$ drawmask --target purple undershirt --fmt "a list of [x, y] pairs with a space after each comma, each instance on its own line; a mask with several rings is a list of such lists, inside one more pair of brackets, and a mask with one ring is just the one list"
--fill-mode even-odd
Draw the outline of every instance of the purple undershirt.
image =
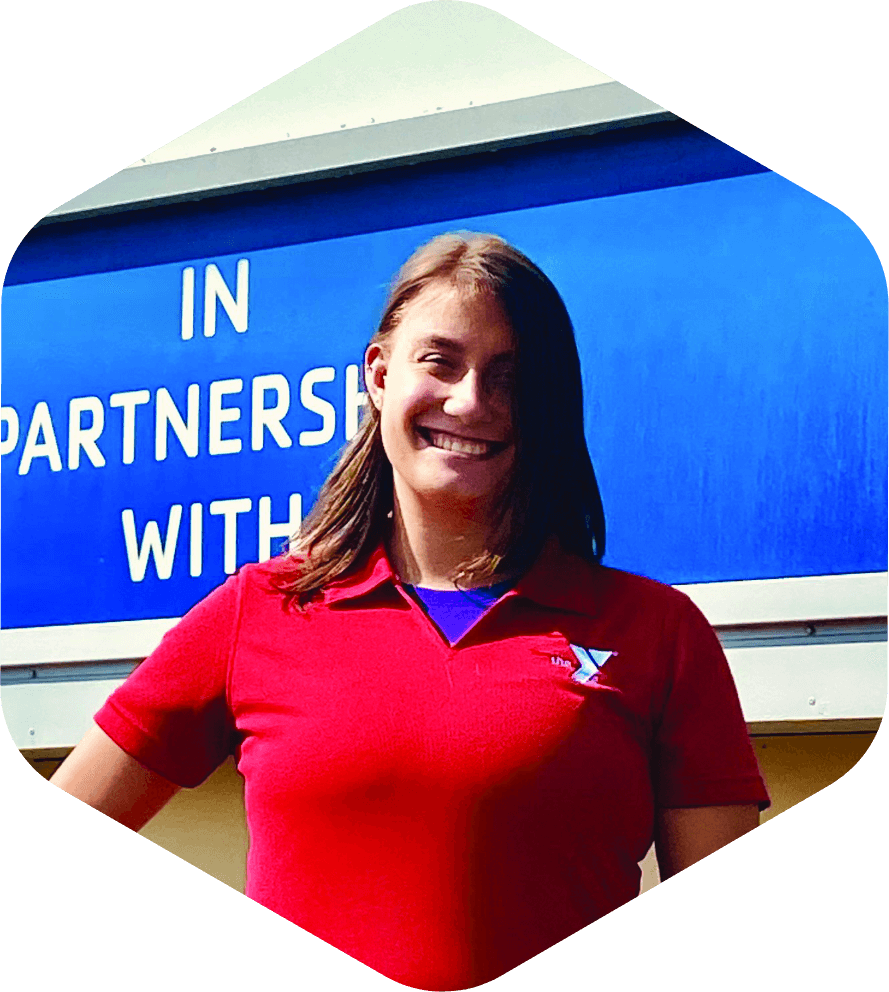
[[422, 587], [406, 585], [404, 587], [424, 608], [427, 614], [439, 628], [451, 644], [455, 643], [487, 609], [515, 584], [511, 580], [490, 586], [467, 590], [435, 590]]

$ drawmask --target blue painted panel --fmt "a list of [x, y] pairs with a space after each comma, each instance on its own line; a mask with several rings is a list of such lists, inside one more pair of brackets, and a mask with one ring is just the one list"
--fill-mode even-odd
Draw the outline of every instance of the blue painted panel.
[[[576, 323], [585, 375], [587, 428], [609, 523], [609, 563], [674, 583], [883, 570], [886, 566], [886, 286], [878, 260], [862, 233], [840, 212], [773, 174], [766, 173], [392, 229], [193, 261], [195, 269], [214, 261], [233, 290], [237, 258], [250, 260], [250, 311], [248, 332], [237, 334], [220, 306], [215, 338], [202, 337], [199, 305], [194, 339], [180, 340], [181, 264], [174, 263], [8, 287], [4, 293], [4, 400], [22, 420], [19, 442], [3, 459], [3, 605], [5, 626], [23, 626], [178, 615], [223, 577], [223, 517], [208, 514], [210, 501], [249, 498], [252, 508], [238, 517], [237, 561], [256, 559], [259, 497], [272, 496], [272, 519], [285, 518], [289, 493], [300, 492], [306, 509], [344, 439], [345, 367], [359, 362], [392, 273], [418, 242], [457, 226], [499, 232], [533, 257], [561, 289]], [[158, 579], [153, 560], [139, 583], [131, 579], [120, 511], [132, 508], [138, 538], [151, 519], [165, 532], [172, 503], [184, 508], [170, 579]], [[157, 389], [166, 387], [183, 413], [187, 385], [200, 385], [200, 452], [189, 459], [172, 436], [167, 460], [154, 459], [154, 411]], [[266, 432], [263, 450], [251, 450], [250, 385], [254, 376], [281, 373], [291, 382], [291, 408], [281, 421], [294, 445], [284, 449]], [[106, 415], [99, 442], [106, 466], [65, 466], [69, 399], [98, 396]], [[322, 419], [300, 403], [300, 383], [307, 370], [333, 366], [336, 378], [313, 388], [336, 407], [336, 436], [323, 446], [300, 446], [299, 432], [317, 429]], [[240, 419], [222, 424], [222, 437], [242, 439], [241, 453], [208, 455], [208, 385], [237, 377], [245, 386], [222, 402], [241, 410]], [[39, 454], [25, 475], [18, 474], [28, 425], [36, 402], [48, 402], [64, 466], [58, 472]], [[151, 400], [136, 410], [135, 459], [122, 464], [122, 411], [108, 405], [111, 392], [148, 389]], [[203, 505], [203, 574], [189, 575], [189, 506]]]
[[5, 280], [7, 285], [268, 248], [427, 223], [456, 221], [465, 217], [764, 172], [766, 168], [682, 120], [581, 136], [328, 180], [244, 192], [147, 210], [127, 211], [84, 220], [44, 224], [29, 232], [11, 261]]

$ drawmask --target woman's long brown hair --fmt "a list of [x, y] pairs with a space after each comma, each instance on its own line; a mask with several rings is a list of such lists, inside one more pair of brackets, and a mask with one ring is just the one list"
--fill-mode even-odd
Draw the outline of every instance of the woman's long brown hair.
[[[479, 585], [499, 572], [526, 571], [550, 535], [558, 536], [564, 549], [597, 564], [605, 550], [605, 523], [600, 494], [584, 436], [581, 371], [571, 321], [560, 295], [546, 275], [523, 254], [496, 235], [463, 232], [440, 235], [418, 249], [403, 266], [392, 285], [380, 323], [370, 342], [384, 345], [398, 325], [403, 309], [431, 283], [447, 284], [466, 294], [490, 293], [504, 309], [515, 335], [517, 358], [514, 416], [517, 427], [515, 468], [500, 501], [485, 554], [462, 564], [452, 577], [456, 584]], [[301, 605], [323, 588], [356, 568], [388, 535], [393, 499], [392, 471], [381, 442], [379, 410], [368, 401], [357, 433], [346, 445], [297, 536], [293, 538], [276, 577], [276, 586]]]

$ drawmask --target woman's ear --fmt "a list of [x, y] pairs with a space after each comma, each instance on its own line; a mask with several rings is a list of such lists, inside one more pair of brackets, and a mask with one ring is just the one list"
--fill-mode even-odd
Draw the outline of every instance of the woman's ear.
[[377, 410], [381, 410], [385, 385], [386, 369], [386, 363], [384, 353], [379, 343], [369, 345], [365, 355], [364, 375], [368, 396]]

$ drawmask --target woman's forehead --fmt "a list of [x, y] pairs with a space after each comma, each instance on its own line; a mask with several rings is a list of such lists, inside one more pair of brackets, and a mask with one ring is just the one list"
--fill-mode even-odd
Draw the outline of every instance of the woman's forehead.
[[483, 343], [490, 349], [501, 352], [514, 352], [514, 334], [508, 317], [502, 305], [493, 293], [487, 290], [467, 290], [439, 282], [428, 285], [402, 309], [394, 332], [406, 343], [428, 337], [464, 346]]

